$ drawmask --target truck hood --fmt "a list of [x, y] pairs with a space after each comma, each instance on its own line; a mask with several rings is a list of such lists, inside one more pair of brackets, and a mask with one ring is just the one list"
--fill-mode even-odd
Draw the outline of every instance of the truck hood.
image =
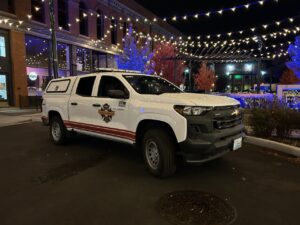
[[[148, 100], [161, 103], [170, 103], [176, 105], [180, 105], [199, 106], [205, 106], [209, 107], [222, 106], [236, 105], [240, 103], [235, 99], [223, 96], [220, 96], [205, 94], [183, 93], [164, 93], [166, 94], [156, 95], [152, 95], [145, 98], [145, 100], [150, 101]], [[150, 97], [151, 99], [148, 98]]]

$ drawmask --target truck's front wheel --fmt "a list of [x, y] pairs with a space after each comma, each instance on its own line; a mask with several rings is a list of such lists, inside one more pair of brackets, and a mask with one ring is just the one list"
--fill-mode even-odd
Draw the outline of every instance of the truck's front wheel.
[[60, 117], [56, 116], [54, 116], [50, 121], [50, 136], [52, 140], [55, 144], [60, 145], [64, 144], [66, 141], [66, 132], [67, 132], [63, 123]]
[[157, 129], [153, 129], [146, 131], [144, 135], [143, 134], [142, 148], [145, 162], [148, 169], [154, 176], [164, 177], [172, 175], [176, 170], [175, 155], [174, 150], [175, 152], [175, 143], [171, 135], [167, 132], [163, 130]]

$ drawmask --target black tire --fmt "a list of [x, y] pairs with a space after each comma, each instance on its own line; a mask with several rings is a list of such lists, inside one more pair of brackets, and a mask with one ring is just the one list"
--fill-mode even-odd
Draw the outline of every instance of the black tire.
[[62, 145], [66, 143], [67, 137], [67, 131], [63, 123], [62, 119], [58, 116], [55, 116], [50, 119], [50, 129], [49, 129], [51, 140], [52, 140], [54, 144], [58, 145]]
[[[171, 175], [175, 173], [176, 169], [175, 154], [175, 147], [176, 149], [175, 141], [171, 134], [165, 130], [159, 129], [150, 129], [144, 133], [142, 140], [142, 150], [145, 163], [149, 172], [155, 176], [160, 177], [166, 177]], [[149, 154], [154, 150], [148, 150], [152, 148], [152, 147], [156, 148], [155, 153], [159, 154], [158, 158], [158, 162], [152, 158], [153, 154]], [[158, 157], [153, 157], [156, 158]]]

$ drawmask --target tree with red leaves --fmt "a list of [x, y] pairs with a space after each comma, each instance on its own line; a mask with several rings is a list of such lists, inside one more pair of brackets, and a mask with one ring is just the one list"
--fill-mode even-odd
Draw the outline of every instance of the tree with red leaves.
[[[157, 45], [154, 51], [154, 55], [151, 61], [151, 63], [154, 68], [155, 73], [158, 75], [162, 75], [163, 77], [171, 82], [175, 83], [177, 85], [183, 83], [183, 79], [184, 61], [166, 60], [166, 58], [176, 57], [177, 55], [177, 50], [175, 45], [164, 43], [162, 44]], [[176, 67], [176, 75], [174, 75], [174, 70]]]
[[209, 91], [213, 89], [216, 78], [215, 73], [212, 69], [208, 67], [206, 62], [202, 62], [199, 69], [197, 74], [196, 74], [194, 79], [195, 83], [195, 87], [198, 91], [199, 90]]
[[284, 71], [280, 79], [280, 83], [283, 84], [295, 84], [299, 82], [300, 81], [293, 71], [291, 69], [288, 69], [284, 70]]

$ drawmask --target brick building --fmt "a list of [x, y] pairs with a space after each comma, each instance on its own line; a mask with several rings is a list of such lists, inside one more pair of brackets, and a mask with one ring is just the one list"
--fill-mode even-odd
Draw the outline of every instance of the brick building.
[[[57, 41], [59, 76], [79, 75], [92, 72], [101, 67], [116, 67], [115, 55], [122, 51], [122, 40], [131, 25], [138, 40], [147, 35], [152, 37], [152, 47], [154, 47], [153, 37], [168, 37], [182, 35], [176, 29], [158, 19], [155, 15], [132, 0], [54, 0], [55, 26]], [[49, 0], [0, 0], [0, 106], [20, 106], [20, 96], [41, 96], [43, 88], [48, 80], [52, 76], [51, 57], [51, 38], [49, 8]]]

